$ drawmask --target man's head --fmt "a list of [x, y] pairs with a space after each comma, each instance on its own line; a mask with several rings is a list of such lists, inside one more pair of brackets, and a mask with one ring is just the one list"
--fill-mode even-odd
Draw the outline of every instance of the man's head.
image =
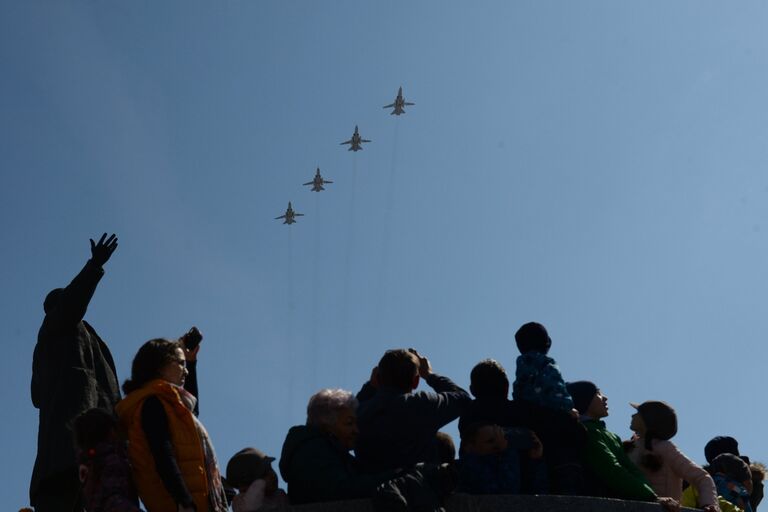
[[404, 393], [409, 393], [418, 386], [419, 380], [419, 360], [414, 354], [404, 349], [395, 349], [393, 350], [388, 350], [381, 359], [378, 365], [378, 375], [379, 381], [382, 386], [393, 388]]
[[587, 416], [594, 419], [598, 419], [608, 415], [607, 401], [607, 397], [602, 394], [595, 384], [589, 381], [578, 381], [567, 383], [566, 387], [574, 402], [574, 407], [578, 410], [579, 414]]
[[531, 352], [538, 352], [543, 354], [547, 354], [551, 345], [551, 340], [546, 329], [542, 324], [535, 322], [529, 322], [520, 327], [515, 336], [517, 346], [521, 354], [525, 354]]
[[60, 301], [63, 295], [64, 289], [60, 288], [57, 288], [50, 291], [47, 295], [44, 301], [44, 310], [45, 314], [48, 314], [54, 310]]
[[358, 401], [351, 392], [340, 389], [324, 389], [311, 396], [307, 408], [307, 416], [306, 425], [318, 428], [334, 436], [345, 449], [350, 450], [354, 448], [359, 432], [357, 425], [356, 411], [358, 406]]
[[471, 381], [470, 390], [474, 397], [479, 399], [484, 398], [488, 398], [503, 399], [507, 398], [509, 390], [509, 380], [503, 367], [496, 361], [492, 359], [487, 359], [480, 362], [472, 369], [470, 377]]

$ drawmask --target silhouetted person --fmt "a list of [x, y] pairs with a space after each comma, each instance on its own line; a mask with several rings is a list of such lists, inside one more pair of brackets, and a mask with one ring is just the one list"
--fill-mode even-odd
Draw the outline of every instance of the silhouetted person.
[[44, 302], [45, 317], [39, 331], [37, 344], [34, 351], [31, 390], [32, 403], [39, 411], [38, 449], [30, 485], [30, 501], [37, 512], [72, 510], [82, 508], [81, 497], [72, 427], [73, 419], [90, 408], [102, 408], [110, 412], [121, 397], [113, 359], [107, 346], [92, 327], [83, 320], [87, 307], [104, 272], [103, 267], [117, 247], [117, 239], [114, 234], [109, 237], [104, 233], [97, 244], [90, 240], [92, 257], [81, 271], [66, 288], [51, 290]]

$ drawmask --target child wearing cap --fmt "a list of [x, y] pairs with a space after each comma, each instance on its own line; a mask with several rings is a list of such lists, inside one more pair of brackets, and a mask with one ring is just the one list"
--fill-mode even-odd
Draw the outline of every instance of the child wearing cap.
[[675, 410], [663, 401], [647, 401], [640, 404], [631, 404], [637, 411], [632, 417], [630, 428], [636, 435], [628, 445], [630, 459], [639, 467], [658, 496], [670, 497], [679, 501], [682, 496], [682, 480], [688, 481], [696, 490], [698, 498], [698, 507], [710, 512], [719, 511], [715, 482], [707, 472], [684, 455], [670, 440], [677, 433], [677, 420]]
[[239, 494], [234, 497], [231, 505], [234, 512], [261, 512], [287, 508], [289, 503], [287, 495], [283, 490], [278, 488], [277, 476], [270, 464], [276, 459], [268, 456], [256, 448], [248, 447], [238, 452], [229, 460], [226, 470], [226, 480], [232, 486], [238, 489]]
[[576, 417], [573, 401], [566, 388], [565, 383], [555, 360], [547, 355], [551, 345], [551, 340], [544, 325], [534, 322], [529, 322], [520, 327], [515, 336], [516, 343], [521, 355], [517, 359], [516, 379], [513, 384], [513, 399], [526, 401], [541, 406], [571, 413]]

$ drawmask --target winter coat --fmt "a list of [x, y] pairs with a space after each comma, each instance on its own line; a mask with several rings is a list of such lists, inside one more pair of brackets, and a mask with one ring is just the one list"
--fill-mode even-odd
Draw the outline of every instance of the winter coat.
[[335, 437], [315, 427], [301, 425], [292, 427], [289, 431], [283, 445], [279, 465], [281, 476], [287, 484], [289, 498], [292, 504], [364, 498], [370, 498], [378, 485], [392, 477], [392, 472], [377, 474], [363, 474], [358, 471], [354, 457], [338, 443]]
[[[679, 503], [683, 507], [691, 508], [695, 509], [698, 508], [698, 494], [696, 491], [695, 487], [688, 486], [683, 492]], [[745, 512], [745, 510], [731, 503], [721, 496], [718, 496], [718, 502], [721, 512]]]
[[[628, 456], [639, 468], [643, 473], [651, 486], [658, 496], [669, 497], [679, 501], [682, 495], [682, 483], [684, 479], [697, 489], [700, 507], [717, 504], [717, 494], [713, 479], [705, 470], [686, 457], [671, 441], [652, 439], [652, 451], [647, 450], [644, 445], [645, 441], [641, 438], [634, 441]], [[650, 453], [660, 458], [661, 468], [654, 471], [642, 464], [644, 457]]]
[[643, 501], [655, 501], [657, 497], [641, 470], [631, 461], [625, 452], [620, 438], [607, 430], [603, 421], [597, 420], [587, 420], [583, 422], [587, 430], [588, 439], [583, 458], [584, 463], [588, 471], [588, 483], [592, 494], [596, 496]]
[[80, 461], [79, 474], [82, 485], [85, 510], [89, 512], [140, 512], [138, 504], [138, 495], [132, 479], [125, 443], [121, 441], [101, 442], [95, 447], [80, 453], [78, 457]]
[[516, 379], [513, 384], [513, 400], [524, 400], [544, 407], [568, 412], [574, 408], [574, 403], [566, 388], [565, 383], [555, 360], [539, 352], [532, 351], [517, 357]]
[[158, 379], [149, 382], [141, 388], [128, 394], [116, 407], [121, 426], [128, 435], [129, 445], [129, 455], [133, 471], [133, 475], [142, 501], [150, 512], [176, 511], [177, 504], [166, 488], [156, 469], [155, 460], [143, 429], [141, 419], [142, 407], [146, 399], [152, 396], [157, 397], [162, 404], [167, 417], [169, 429], [176, 459], [183, 479], [193, 499], [198, 511], [208, 511], [209, 505], [206, 466], [202, 443], [192, 413], [183, 402], [176, 386], [164, 380]]
[[406, 393], [386, 387], [374, 391], [368, 382], [357, 396], [360, 403], [356, 414], [360, 433], [355, 452], [362, 467], [369, 472], [373, 472], [410, 467], [420, 462], [439, 463], [436, 434], [440, 428], [459, 417], [471, 402], [469, 394], [446, 377], [431, 374], [424, 380], [436, 392], [424, 392]]
[[91, 326], [83, 320], [90, 301], [105, 270], [89, 261], [75, 278], [61, 293], [60, 299], [53, 309], [46, 314], [39, 331], [37, 343], [34, 350], [31, 386], [32, 403], [39, 411], [39, 423], [37, 451], [30, 487], [30, 495], [33, 506], [36, 501], [37, 490], [42, 480], [52, 475], [68, 471], [76, 472], [76, 453], [71, 425], [75, 417], [91, 408], [101, 408], [111, 412], [121, 397], [113, 359], [108, 347]]

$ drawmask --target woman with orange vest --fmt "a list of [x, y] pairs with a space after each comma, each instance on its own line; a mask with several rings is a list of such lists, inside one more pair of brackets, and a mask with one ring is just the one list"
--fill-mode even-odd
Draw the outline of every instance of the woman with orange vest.
[[156, 339], [148, 341], [140, 348], [133, 361], [131, 378], [122, 385], [126, 396], [115, 406], [121, 426], [127, 434], [132, 472], [142, 501], [149, 512], [226, 512], [227, 503], [213, 446], [204, 427], [196, 417], [197, 405], [196, 359], [199, 345], [188, 351], [183, 343], [190, 333], [198, 334], [195, 328], [179, 341]]

